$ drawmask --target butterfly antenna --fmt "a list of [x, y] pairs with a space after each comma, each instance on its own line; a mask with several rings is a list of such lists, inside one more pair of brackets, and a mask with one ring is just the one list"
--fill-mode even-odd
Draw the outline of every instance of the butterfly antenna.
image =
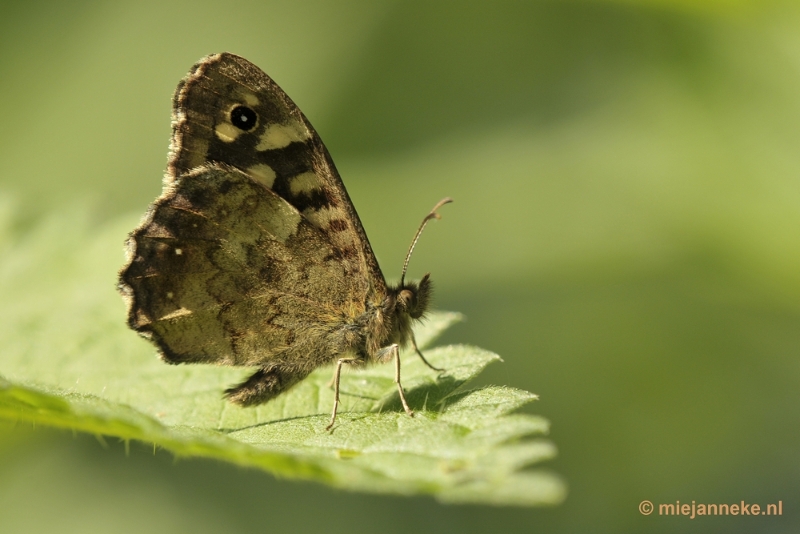
[[417, 242], [428, 222], [433, 219], [440, 219], [441, 215], [436, 211], [441, 207], [446, 204], [453, 202], [452, 198], [446, 197], [437, 203], [430, 212], [423, 220], [411, 244], [405, 259], [401, 276], [400, 287], [404, 286], [404, 280], [410, 258]]

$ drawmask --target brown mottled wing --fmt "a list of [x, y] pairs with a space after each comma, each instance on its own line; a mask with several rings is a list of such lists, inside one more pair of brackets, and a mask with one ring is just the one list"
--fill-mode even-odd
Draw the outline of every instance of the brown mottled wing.
[[[352, 299], [378, 304], [386, 294], [385, 282], [357, 214], [329, 155], [318, 135], [301, 111], [275, 82], [256, 66], [243, 58], [229, 53], [210, 55], [197, 63], [179, 86], [174, 97], [171, 154], [165, 181], [169, 183], [194, 168], [209, 162], [219, 162], [236, 168], [262, 183], [297, 209], [308, 222], [325, 233], [341, 257], [346, 270], [361, 283]], [[246, 131], [237, 127], [231, 117], [232, 110], [241, 106], [255, 110], [257, 117], [255, 127]]]
[[360, 283], [349, 275], [341, 260], [341, 252], [328, 240], [327, 236], [278, 195], [235, 168], [212, 164], [190, 171], [167, 186], [129, 242], [130, 262], [121, 275], [121, 289], [130, 302], [130, 326], [155, 341], [168, 362], [211, 362], [232, 365], [257, 365], [266, 363], [273, 356], [298, 344], [314, 349], [320, 340], [336, 338], [335, 332], [364, 312], [364, 303], [352, 301]]

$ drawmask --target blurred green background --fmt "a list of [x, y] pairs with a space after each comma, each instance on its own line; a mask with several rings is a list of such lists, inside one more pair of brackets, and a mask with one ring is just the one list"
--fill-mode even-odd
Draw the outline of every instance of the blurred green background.
[[[800, 43], [800, 9], [795, 2], [728, 0], [581, 1], [339, 2], [3, 2], [0, 6], [0, 206], [18, 240], [51, 214], [83, 205], [99, 229], [125, 216], [133, 222], [160, 191], [169, 135], [170, 97], [178, 81], [201, 55], [226, 50], [245, 56], [268, 72], [301, 107], [329, 146], [388, 278], [397, 278], [409, 240], [421, 216], [445, 194], [457, 200], [423, 238], [411, 264], [412, 277], [430, 271], [437, 286], [437, 308], [465, 312], [468, 322], [451, 330], [444, 341], [476, 344], [499, 353], [506, 362], [488, 369], [482, 381], [527, 389], [542, 396], [532, 410], [549, 418], [561, 456], [547, 467], [563, 475], [571, 491], [564, 505], [538, 510], [441, 505], [428, 498], [397, 498], [343, 493], [210, 461], [178, 459], [143, 445], [101, 444], [92, 437], [16, 425], [0, 429], [0, 532], [386, 532], [788, 532], [800, 528], [800, 456]], [[783, 504], [783, 517], [672, 518], [640, 515], [636, 507], [642, 501]]]

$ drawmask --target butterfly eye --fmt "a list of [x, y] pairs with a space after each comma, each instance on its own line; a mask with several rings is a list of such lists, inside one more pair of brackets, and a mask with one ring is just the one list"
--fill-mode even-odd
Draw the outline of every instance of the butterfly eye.
[[242, 106], [236, 106], [230, 113], [230, 119], [232, 124], [243, 131], [249, 131], [255, 127], [257, 120], [257, 115], [255, 111], [248, 107]]

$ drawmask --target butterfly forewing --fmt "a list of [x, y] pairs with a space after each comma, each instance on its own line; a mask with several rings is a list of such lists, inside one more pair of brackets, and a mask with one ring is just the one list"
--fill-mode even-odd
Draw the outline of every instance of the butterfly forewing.
[[196, 167], [212, 161], [232, 165], [269, 188], [293, 206], [311, 223], [327, 235], [330, 242], [341, 253], [343, 267], [362, 282], [360, 294], [353, 297], [379, 303], [386, 291], [385, 283], [359, 219], [327, 151], [316, 132], [299, 109], [271, 78], [250, 62], [235, 55], [225, 53], [207, 57], [196, 65], [180, 85], [174, 98], [173, 121], [173, 136], [167, 182]]

